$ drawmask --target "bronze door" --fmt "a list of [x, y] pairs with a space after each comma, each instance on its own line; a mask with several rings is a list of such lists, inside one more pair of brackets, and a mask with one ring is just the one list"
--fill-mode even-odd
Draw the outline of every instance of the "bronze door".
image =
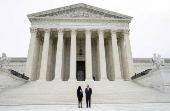
[[80, 70], [81, 71], [77, 71], [77, 81], [85, 81], [85, 76], [84, 71]]

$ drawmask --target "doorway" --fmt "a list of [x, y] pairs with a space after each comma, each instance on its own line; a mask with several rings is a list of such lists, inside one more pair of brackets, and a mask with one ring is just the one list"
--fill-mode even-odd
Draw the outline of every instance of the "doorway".
[[77, 71], [76, 75], [77, 81], [85, 81], [85, 61], [77, 61]]

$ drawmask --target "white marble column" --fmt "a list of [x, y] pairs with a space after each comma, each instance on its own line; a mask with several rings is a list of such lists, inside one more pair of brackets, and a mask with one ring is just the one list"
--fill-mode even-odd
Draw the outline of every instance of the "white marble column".
[[48, 81], [52, 81], [52, 80], [51, 73], [52, 75], [51, 69], [52, 65], [51, 67], [52, 57], [52, 51], [53, 41], [52, 36], [49, 41], [49, 52], [47, 53], [49, 53], [47, 67], [47, 73], [46, 80]]
[[85, 43], [86, 41], [85, 45], [86, 43], [85, 48], [86, 46], [85, 51], [85, 63], [86, 67], [85, 65], [86, 71], [86, 81], [93, 81], [92, 76], [92, 57], [91, 42], [91, 30], [90, 29], [86, 29], [85, 31], [86, 39]]
[[63, 50], [62, 54], [63, 52], [62, 57], [63, 55], [62, 60], [62, 74], [61, 72], [62, 76], [61, 77], [64, 82], [65, 78], [65, 43], [66, 39], [67, 38], [63, 37]]
[[37, 28], [30, 28], [31, 36], [29, 47], [27, 59], [26, 65], [26, 69], [25, 73], [26, 71], [26, 76], [27, 76], [29, 77], [31, 81], [35, 81], [36, 79], [36, 71], [38, 67], [37, 61], [39, 60], [37, 60], [38, 56], [38, 51], [39, 45], [38, 40], [39, 42], [38, 38], [39, 39], [37, 36]]
[[97, 68], [98, 72], [97, 76], [97, 80], [100, 81], [101, 76], [100, 69], [100, 61], [99, 48], [99, 38], [97, 36], [96, 40], [97, 44]]
[[70, 76], [69, 81], [76, 81], [76, 33], [77, 35], [76, 29], [71, 29], [71, 43], [70, 58]]
[[122, 79], [121, 75], [120, 66], [119, 55], [118, 50], [117, 39], [116, 34], [116, 30], [112, 29], [111, 30], [111, 35], [112, 47], [112, 51], [113, 55], [112, 53], [113, 57], [112, 55], [113, 61], [113, 67], [111, 68], [114, 68], [115, 80], [120, 79]]
[[132, 55], [130, 43], [129, 36], [129, 31], [131, 30], [123, 30], [123, 33], [125, 45], [125, 51], [127, 59], [128, 68], [129, 72], [129, 80], [135, 73], [134, 72], [134, 68]]
[[100, 81], [108, 81], [107, 77], [106, 66], [105, 50], [104, 45], [104, 29], [100, 29], [98, 30], [99, 40], [99, 56], [100, 66], [100, 70], [101, 76]]
[[40, 44], [39, 57], [38, 56], [38, 60], [39, 58], [38, 63], [37, 76], [37, 81], [39, 79], [40, 73], [41, 64], [42, 54], [43, 45], [43, 41], [41, 39]]
[[125, 81], [129, 80], [129, 76], [128, 78], [129, 73], [128, 68], [127, 59], [125, 51], [126, 51], [125, 46], [123, 35], [124, 34], [121, 34], [119, 40], [120, 38], [120, 47], [121, 55], [122, 69], [123, 77]]
[[44, 31], [44, 41], [43, 46], [42, 57], [41, 64], [40, 75], [39, 80], [46, 80], [47, 73], [48, 69], [47, 71], [48, 65], [47, 67], [48, 63], [49, 51], [49, 47], [50, 33], [51, 32], [50, 28], [45, 28]]
[[55, 72], [55, 76], [54, 80], [61, 81], [62, 81], [61, 74], [62, 76], [62, 68], [63, 64], [62, 66], [63, 62], [63, 29], [58, 29], [58, 38], [57, 45], [56, 60]]
[[121, 76], [123, 80], [124, 78], [123, 74], [124, 74], [123, 70], [123, 66], [122, 62], [123, 64], [122, 60], [123, 62], [122, 57], [121, 44], [121, 38], [119, 36], [118, 46], [119, 58], [120, 64]]
[[112, 45], [112, 41], [111, 37], [108, 38], [109, 52], [109, 64], [110, 68], [109, 66], [110, 75], [110, 79], [112, 82], [115, 78], [114, 70], [113, 66], [114, 68], [113, 63], [113, 56]]

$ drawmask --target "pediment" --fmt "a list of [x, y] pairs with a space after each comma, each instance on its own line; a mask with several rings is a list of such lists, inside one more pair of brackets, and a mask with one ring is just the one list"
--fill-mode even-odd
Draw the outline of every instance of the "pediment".
[[110, 11], [102, 9], [92, 6], [80, 3], [78, 4], [72, 5], [64, 7], [54, 9], [41, 12], [31, 14], [27, 15], [29, 19], [30, 18], [35, 18], [39, 17], [48, 18], [99, 18], [103, 19], [101, 18], [119, 19], [130, 19], [131, 21], [132, 17], [125, 15]]

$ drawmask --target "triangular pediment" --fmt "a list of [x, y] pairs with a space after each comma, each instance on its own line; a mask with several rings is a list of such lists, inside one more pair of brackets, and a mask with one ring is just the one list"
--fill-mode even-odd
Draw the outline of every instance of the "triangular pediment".
[[72, 5], [59, 8], [49, 10], [40, 12], [27, 15], [29, 19], [30, 18], [36, 18], [38, 17], [49, 18], [53, 17], [51, 18], [99, 18], [104, 19], [102, 18], [118, 19], [130, 19], [131, 21], [132, 17], [125, 15], [110, 11], [99, 8], [85, 4], [81, 3], [78, 4], [76, 4]]

